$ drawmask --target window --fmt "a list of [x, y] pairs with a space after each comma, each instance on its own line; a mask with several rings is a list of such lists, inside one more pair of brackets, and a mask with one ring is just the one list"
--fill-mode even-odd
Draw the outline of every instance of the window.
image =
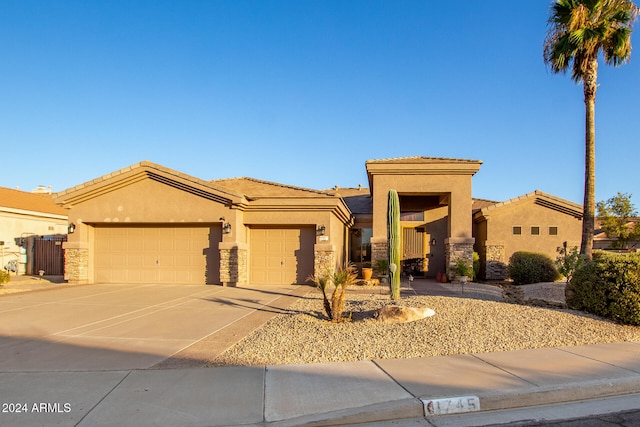
[[355, 262], [360, 262], [371, 261], [371, 246], [370, 242], [372, 235], [372, 228], [355, 228], [350, 230], [350, 261]]
[[558, 234], [558, 227], [556, 226], [550, 226], [548, 231], [549, 235], [557, 236]]
[[403, 221], [424, 221], [424, 214], [423, 210], [418, 212], [401, 212], [400, 215], [400, 220]]
[[531, 235], [539, 235], [540, 233], [540, 227], [538, 226], [532, 226], [531, 229]]
[[518, 226], [513, 226], [513, 229], [512, 234], [515, 235], [521, 235], [522, 233], [522, 227]]

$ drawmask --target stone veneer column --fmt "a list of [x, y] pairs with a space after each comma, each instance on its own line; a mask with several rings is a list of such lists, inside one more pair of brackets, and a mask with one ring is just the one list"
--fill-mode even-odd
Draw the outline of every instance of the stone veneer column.
[[448, 280], [452, 280], [456, 277], [455, 266], [460, 259], [464, 259], [469, 266], [473, 266], [473, 247], [475, 240], [474, 238], [449, 238], [445, 240], [445, 251]]
[[220, 260], [220, 281], [223, 286], [229, 286], [234, 287], [239, 284], [247, 284], [247, 262], [248, 254], [247, 245], [243, 243], [233, 242], [219, 242]]
[[336, 262], [335, 253], [335, 245], [328, 243], [316, 243], [314, 246], [314, 274], [318, 275], [324, 272], [331, 274], [335, 271]]
[[371, 260], [372, 266], [376, 266], [376, 262], [379, 260], [388, 260], [388, 241], [386, 237], [372, 237], [370, 241], [371, 247]]
[[485, 279], [490, 280], [505, 280], [508, 276], [508, 269], [505, 258], [505, 246], [503, 242], [485, 242], [485, 260], [483, 260], [485, 265]]
[[64, 256], [64, 279], [73, 284], [84, 284], [89, 283], [89, 249], [85, 245], [74, 242], [63, 242]]

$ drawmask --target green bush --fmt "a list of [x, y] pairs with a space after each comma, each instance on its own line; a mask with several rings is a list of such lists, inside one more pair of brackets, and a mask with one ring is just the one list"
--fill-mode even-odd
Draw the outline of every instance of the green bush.
[[480, 268], [480, 260], [479, 255], [477, 252], [473, 252], [472, 256], [473, 264], [473, 272], [474, 274], [472, 279], [474, 279], [478, 277]]
[[556, 268], [552, 259], [545, 254], [520, 251], [514, 253], [510, 258], [508, 267], [509, 277], [513, 280], [514, 284], [519, 285], [543, 282], [551, 282], [557, 280], [560, 276]]
[[570, 308], [581, 310], [617, 321], [625, 324], [640, 325], [640, 254], [635, 253], [631, 254], [600, 254], [597, 258], [576, 271], [566, 290], [567, 304]]
[[8, 271], [0, 270], [0, 284], [7, 283], [10, 281], [10, 274]]

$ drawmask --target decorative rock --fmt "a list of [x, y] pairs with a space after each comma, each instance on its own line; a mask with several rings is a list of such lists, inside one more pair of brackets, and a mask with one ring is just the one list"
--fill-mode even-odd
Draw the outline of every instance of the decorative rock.
[[374, 315], [380, 321], [388, 323], [404, 323], [411, 322], [435, 315], [435, 311], [433, 309], [425, 307], [421, 308], [407, 307], [403, 307], [395, 305], [386, 305], [376, 312]]

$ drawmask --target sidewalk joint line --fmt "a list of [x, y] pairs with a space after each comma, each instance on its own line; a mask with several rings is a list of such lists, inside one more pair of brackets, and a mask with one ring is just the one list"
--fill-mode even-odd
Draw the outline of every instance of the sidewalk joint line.
[[79, 421], [74, 425], [74, 427], [78, 427], [89, 414], [107, 398], [116, 388], [120, 386], [125, 379], [131, 374], [132, 370], [129, 370], [125, 376], [116, 384], [94, 405], [87, 411], [85, 415], [81, 417]]

